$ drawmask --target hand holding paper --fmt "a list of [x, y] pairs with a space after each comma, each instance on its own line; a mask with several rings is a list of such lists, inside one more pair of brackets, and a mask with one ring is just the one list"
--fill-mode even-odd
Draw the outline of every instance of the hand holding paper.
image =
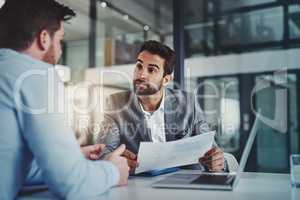
[[148, 171], [153, 170], [168, 168], [186, 165], [195, 164], [199, 162], [199, 158], [203, 156], [207, 151], [211, 149], [213, 144], [215, 132], [209, 132], [205, 133], [192, 137], [176, 141], [163, 143], [141, 142], [139, 151], [138, 156], [138, 161], [139, 165], [135, 172], [136, 174]]

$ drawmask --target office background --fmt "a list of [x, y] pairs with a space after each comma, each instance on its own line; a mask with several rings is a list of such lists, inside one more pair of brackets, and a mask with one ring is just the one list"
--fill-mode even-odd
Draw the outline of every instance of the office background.
[[[300, 2], [296, 0], [137, 0], [112, 0], [108, 1], [92, 0], [59, 0], [76, 10], [78, 16], [70, 23], [66, 25], [66, 38], [63, 43], [63, 56], [59, 64], [66, 66], [70, 69], [71, 79], [66, 81], [67, 94], [75, 94], [67, 96], [67, 116], [71, 126], [76, 130], [77, 137], [88, 136], [85, 142], [90, 142], [94, 139], [93, 132], [100, 128], [96, 125], [101, 121], [105, 98], [110, 94], [131, 88], [130, 78], [132, 74], [137, 53], [141, 44], [146, 40], [155, 39], [175, 48], [177, 56], [177, 63], [174, 76], [176, 84], [170, 87], [178, 87], [197, 94], [197, 99], [205, 113], [211, 128], [217, 131], [217, 142], [225, 151], [233, 154], [239, 159], [255, 117], [255, 110], [261, 109], [263, 116], [269, 120], [261, 125], [245, 171], [284, 173], [289, 172], [289, 154], [300, 153], [299, 119], [300, 69], [298, 58], [300, 54]], [[95, 109], [87, 109], [88, 105], [100, 99], [100, 103], [96, 105]]]

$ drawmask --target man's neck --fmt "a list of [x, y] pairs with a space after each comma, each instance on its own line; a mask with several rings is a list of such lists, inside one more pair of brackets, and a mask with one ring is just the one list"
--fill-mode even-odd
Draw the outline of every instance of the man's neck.
[[144, 110], [148, 112], [153, 112], [157, 110], [162, 102], [161, 102], [163, 98], [164, 93], [164, 89], [162, 88], [160, 91], [155, 94], [147, 96], [138, 96], [139, 101], [141, 104]]
[[44, 56], [42, 52], [38, 50], [36, 42], [34, 42], [29, 48], [22, 50], [18, 51], [18, 52], [26, 55], [29, 56], [34, 59], [38, 60], [43, 61], [43, 58]]

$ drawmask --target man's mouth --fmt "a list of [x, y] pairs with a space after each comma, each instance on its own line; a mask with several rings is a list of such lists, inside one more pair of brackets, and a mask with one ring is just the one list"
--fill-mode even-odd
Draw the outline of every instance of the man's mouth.
[[143, 85], [146, 86], [147, 84], [147, 82], [142, 80], [137, 80], [133, 82], [135, 83], [134, 84], [137, 86]]
[[135, 84], [136, 89], [141, 90], [143, 90], [148, 88], [146, 84], [142, 83], [138, 83], [140, 84]]

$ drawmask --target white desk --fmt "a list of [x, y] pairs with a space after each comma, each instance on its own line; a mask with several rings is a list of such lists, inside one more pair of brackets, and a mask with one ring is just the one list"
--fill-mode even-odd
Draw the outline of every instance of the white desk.
[[[157, 200], [161, 199], [184, 200], [197, 200], [201, 199], [208, 200], [260, 200], [300, 200], [300, 188], [291, 188], [290, 183], [290, 176], [287, 174], [276, 174], [254, 173], [243, 173], [239, 183], [234, 191], [224, 191], [202, 190], [172, 189], [156, 189], [151, 187], [152, 183], [163, 178], [163, 176], [153, 177], [155, 178], [136, 177], [130, 178], [129, 182], [127, 187], [112, 188], [109, 192], [98, 198], [100, 200]], [[20, 197], [19, 200], [48, 199], [57, 199], [48, 192], [43, 192], [41, 193], [37, 193], [30, 196]]]

